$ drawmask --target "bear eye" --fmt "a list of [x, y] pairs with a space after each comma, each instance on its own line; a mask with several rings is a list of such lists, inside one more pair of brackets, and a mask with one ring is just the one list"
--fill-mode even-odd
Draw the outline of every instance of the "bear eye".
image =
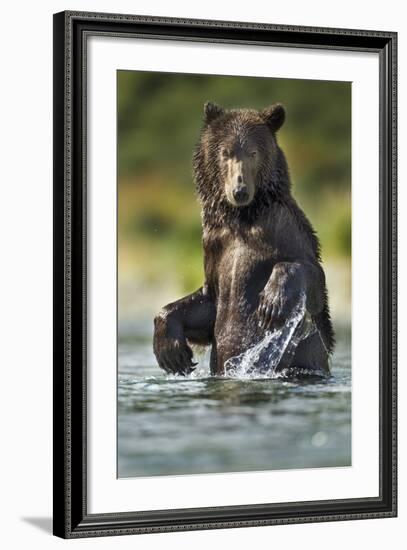
[[251, 151], [249, 154], [250, 157], [255, 158], [257, 154], [257, 151]]
[[230, 157], [230, 153], [228, 149], [223, 149], [222, 151], [222, 155], [224, 158], [228, 158]]

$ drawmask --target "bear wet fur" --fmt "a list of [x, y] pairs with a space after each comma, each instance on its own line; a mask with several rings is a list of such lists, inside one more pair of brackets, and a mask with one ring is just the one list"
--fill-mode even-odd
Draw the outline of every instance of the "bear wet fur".
[[319, 241], [310, 223], [291, 195], [291, 184], [285, 155], [277, 143], [276, 134], [286, 119], [283, 105], [277, 104], [261, 111], [249, 109], [226, 110], [212, 103], [205, 103], [203, 129], [193, 157], [195, 182], [202, 209], [203, 243], [205, 280], [203, 286], [195, 292], [164, 307], [155, 318], [153, 347], [158, 363], [166, 372], [187, 374], [195, 368], [190, 344], [211, 345], [211, 374], [224, 374], [226, 360], [242, 353], [255, 344], [263, 337], [266, 330], [281, 326], [305, 292], [307, 309], [318, 330], [300, 342], [291, 361], [291, 367], [329, 372], [328, 359], [334, 348], [334, 334], [329, 312], [325, 275], [321, 265]]

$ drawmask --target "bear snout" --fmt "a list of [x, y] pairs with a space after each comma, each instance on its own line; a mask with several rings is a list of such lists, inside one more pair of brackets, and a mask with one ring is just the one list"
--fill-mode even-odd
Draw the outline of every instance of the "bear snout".
[[249, 199], [249, 193], [246, 185], [242, 184], [239, 184], [233, 191], [233, 197], [238, 204], [242, 204], [246, 203]]

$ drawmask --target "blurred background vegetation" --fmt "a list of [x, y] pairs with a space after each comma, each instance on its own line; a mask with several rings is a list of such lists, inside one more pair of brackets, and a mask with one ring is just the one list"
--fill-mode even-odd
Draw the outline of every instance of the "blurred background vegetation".
[[198, 288], [203, 281], [200, 210], [195, 194], [191, 165], [192, 153], [199, 136], [204, 101], [212, 100], [227, 108], [247, 107], [261, 109], [275, 102], [284, 103], [288, 117], [277, 137], [286, 155], [291, 174], [294, 196], [309, 218], [320, 238], [332, 312], [337, 323], [350, 322], [351, 196], [351, 83], [341, 82], [124, 71], [117, 71], [118, 118], [118, 245], [119, 321], [123, 327], [152, 321], [152, 316], [162, 306]]

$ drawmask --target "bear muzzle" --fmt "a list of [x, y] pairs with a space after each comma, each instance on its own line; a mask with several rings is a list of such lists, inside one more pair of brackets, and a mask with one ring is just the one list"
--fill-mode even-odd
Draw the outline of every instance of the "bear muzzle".
[[225, 189], [227, 198], [230, 204], [235, 207], [241, 207], [248, 206], [253, 199], [255, 193], [254, 170], [249, 161], [234, 157], [228, 159], [227, 164], [227, 170], [225, 184]]
[[238, 183], [240, 184], [237, 187], [233, 189], [233, 197], [236, 202], [237, 205], [244, 205], [248, 203], [249, 199], [250, 198], [248, 189], [246, 185]]

